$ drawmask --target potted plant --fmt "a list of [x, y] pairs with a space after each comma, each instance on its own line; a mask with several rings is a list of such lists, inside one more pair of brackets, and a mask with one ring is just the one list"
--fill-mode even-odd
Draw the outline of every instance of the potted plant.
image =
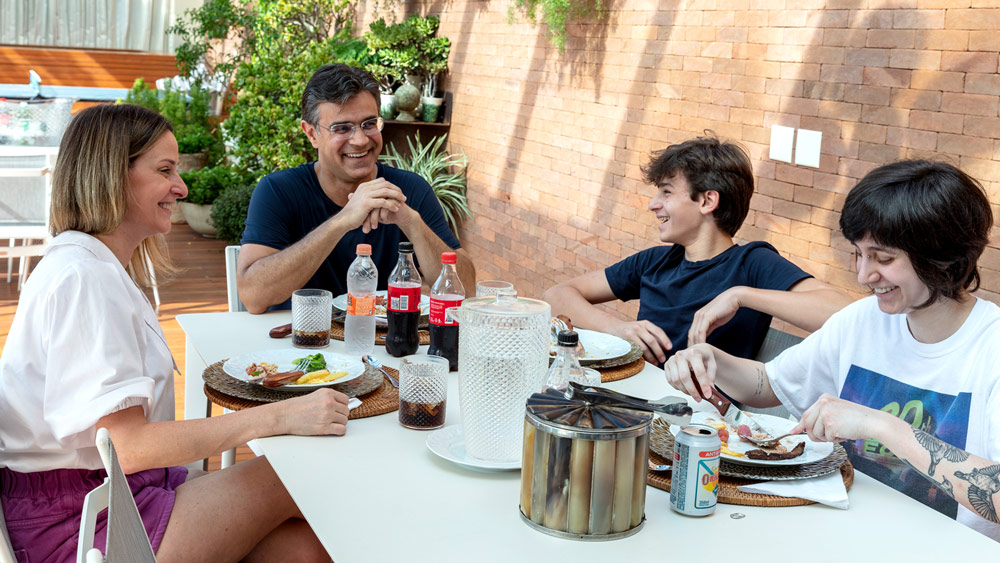
[[442, 207], [446, 219], [454, 234], [458, 237], [458, 226], [463, 219], [473, 217], [466, 195], [467, 181], [466, 172], [468, 161], [464, 154], [450, 154], [443, 148], [448, 135], [437, 136], [426, 144], [421, 142], [419, 130], [414, 137], [406, 140], [410, 151], [408, 156], [401, 155], [391, 143], [385, 155], [380, 156], [380, 160], [393, 167], [413, 172], [421, 176], [430, 184]]
[[215, 237], [217, 230], [212, 222], [211, 215], [212, 205], [223, 192], [230, 188], [247, 183], [247, 179], [245, 175], [228, 166], [220, 165], [182, 173], [181, 176], [188, 188], [188, 196], [179, 202], [188, 223], [194, 231], [208, 237]]

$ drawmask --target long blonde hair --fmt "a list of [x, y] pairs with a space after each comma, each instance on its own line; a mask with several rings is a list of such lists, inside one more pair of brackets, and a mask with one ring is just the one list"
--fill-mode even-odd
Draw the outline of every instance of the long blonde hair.
[[[169, 121], [159, 114], [140, 106], [102, 104], [85, 109], [75, 116], [64, 134], [54, 171], [50, 212], [51, 231], [54, 236], [70, 229], [93, 235], [106, 234], [116, 229], [123, 221], [127, 205], [129, 168], [165, 134], [172, 131]], [[169, 261], [164, 236], [156, 235], [142, 241], [130, 259], [129, 270], [136, 282], [147, 287], [151, 286], [156, 271], [166, 278], [178, 272]]]

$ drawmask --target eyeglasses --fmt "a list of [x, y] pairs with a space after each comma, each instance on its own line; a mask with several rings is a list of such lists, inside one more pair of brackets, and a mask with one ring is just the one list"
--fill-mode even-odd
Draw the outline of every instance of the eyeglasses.
[[333, 140], [347, 140], [353, 137], [359, 127], [364, 134], [368, 136], [373, 136], [378, 133], [383, 129], [384, 123], [384, 119], [381, 116], [365, 120], [358, 124], [348, 122], [338, 123], [334, 123], [327, 127], [319, 127], [328, 130]]

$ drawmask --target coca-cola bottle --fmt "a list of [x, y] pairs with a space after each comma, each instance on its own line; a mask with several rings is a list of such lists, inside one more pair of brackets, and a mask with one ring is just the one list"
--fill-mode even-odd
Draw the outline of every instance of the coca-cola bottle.
[[442, 267], [440, 275], [432, 287], [430, 298], [430, 316], [429, 321], [430, 345], [427, 354], [448, 358], [450, 371], [456, 371], [458, 367], [458, 357], [459, 333], [458, 320], [445, 313], [448, 308], [460, 306], [465, 296], [465, 290], [458, 276], [455, 265], [457, 260], [456, 252], [444, 252], [442, 256]]
[[385, 346], [388, 353], [395, 357], [399, 357], [414, 354], [419, 346], [418, 326], [421, 314], [420, 303], [421, 278], [413, 259], [413, 245], [409, 242], [400, 242], [398, 246], [399, 259], [388, 280], [388, 299], [387, 314], [388, 330], [385, 340]]

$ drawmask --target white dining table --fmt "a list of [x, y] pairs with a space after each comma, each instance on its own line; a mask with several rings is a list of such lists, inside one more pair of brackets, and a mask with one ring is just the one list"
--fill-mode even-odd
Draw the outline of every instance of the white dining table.
[[[534, 530], [522, 521], [519, 511], [519, 471], [474, 471], [438, 457], [425, 446], [430, 432], [403, 429], [394, 413], [350, 421], [345, 436], [274, 436], [257, 442], [326, 549], [337, 563], [396, 561], [556, 562], [605, 561], [693, 561], [734, 560], [742, 562], [809, 561], [956, 561], [969, 556], [1000, 556], [999, 544], [857, 471], [849, 493], [850, 509], [844, 510], [817, 504], [797, 507], [759, 507], [719, 504], [713, 516], [698, 518], [672, 512], [667, 492], [647, 486], [644, 527], [632, 536], [614, 541], [577, 541], [558, 538]], [[243, 312], [177, 315], [187, 339], [186, 377], [200, 377], [203, 366], [251, 351], [290, 348], [290, 339], [269, 339], [268, 329], [291, 321], [288, 311], [253, 315]], [[678, 393], [667, 386], [660, 369], [648, 364], [638, 375], [605, 385], [611, 389], [650, 399]], [[446, 425], [460, 424], [458, 373], [450, 373]], [[376, 345], [376, 354], [387, 366], [398, 367], [398, 361]], [[342, 352], [344, 343], [333, 340], [327, 351]]]

